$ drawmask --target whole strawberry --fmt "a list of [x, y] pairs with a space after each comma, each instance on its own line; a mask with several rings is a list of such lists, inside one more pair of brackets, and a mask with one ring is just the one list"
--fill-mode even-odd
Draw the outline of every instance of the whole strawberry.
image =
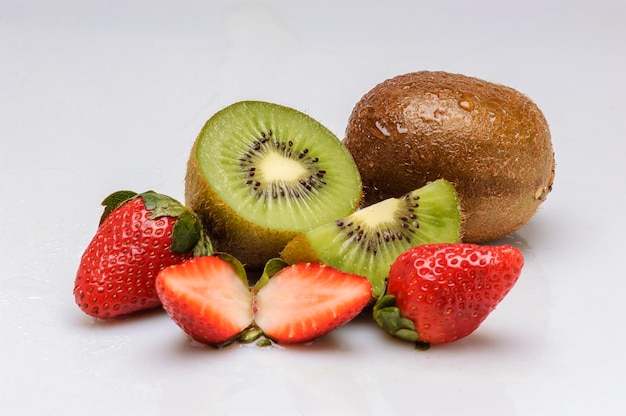
[[73, 292], [77, 304], [86, 314], [99, 318], [114, 318], [161, 306], [155, 287], [155, 280], [159, 271], [168, 266], [179, 263], [192, 257], [196, 254], [205, 254], [211, 251], [210, 243], [204, 236], [200, 222], [194, 213], [170, 197], [150, 191], [140, 194], [130, 191], [118, 191], [107, 197], [102, 203], [105, 208], [96, 233], [82, 256], [75, 280]]
[[374, 308], [374, 316], [379, 325], [393, 335], [424, 347], [433, 344], [448, 343], [472, 334], [509, 292], [519, 278], [524, 262], [521, 251], [509, 245], [497, 246], [483, 246], [471, 244], [427, 244], [410, 249], [398, 257], [391, 267], [385, 296], [381, 297]]

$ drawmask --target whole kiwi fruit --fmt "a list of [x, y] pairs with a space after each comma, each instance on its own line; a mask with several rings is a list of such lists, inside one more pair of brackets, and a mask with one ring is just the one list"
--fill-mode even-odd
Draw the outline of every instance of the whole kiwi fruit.
[[524, 226], [551, 191], [555, 172], [554, 153], [548, 124], [542, 112], [533, 101], [515, 89], [473, 77], [445, 72], [420, 71], [397, 76], [377, 85], [363, 96], [352, 111], [343, 143], [352, 155], [360, 171], [365, 192], [364, 204], [369, 205], [391, 197], [397, 197], [437, 179], [443, 178], [453, 183], [457, 189], [463, 213], [463, 241], [480, 243], [502, 238]]

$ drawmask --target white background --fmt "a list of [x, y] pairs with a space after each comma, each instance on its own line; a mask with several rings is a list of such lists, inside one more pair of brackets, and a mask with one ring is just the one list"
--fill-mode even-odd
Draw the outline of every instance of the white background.
[[[282, 415], [497, 415], [624, 414], [626, 378], [624, 327], [624, 284], [626, 88], [626, 2], [616, 0], [586, 1], [319, 1], [304, 3], [285, 1], [36, 1], [0, 0], [0, 383], [0, 415], [106, 415], [241, 414], [247, 412]], [[185, 164], [196, 134], [212, 113], [240, 99], [259, 99], [280, 103], [308, 113], [342, 137], [353, 105], [366, 91], [388, 77], [424, 69], [462, 73], [511, 86], [530, 96], [542, 108], [551, 127], [558, 169], [553, 193], [528, 225], [504, 241], [522, 247], [527, 263], [517, 286], [477, 332], [462, 341], [420, 352], [390, 338], [364, 317], [309, 345], [285, 348], [230, 347], [219, 351], [191, 343], [162, 311], [115, 322], [97, 321], [82, 314], [74, 303], [71, 289], [81, 253], [95, 232], [102, 198], [117, 189], [154, 190], [183, 199]]]

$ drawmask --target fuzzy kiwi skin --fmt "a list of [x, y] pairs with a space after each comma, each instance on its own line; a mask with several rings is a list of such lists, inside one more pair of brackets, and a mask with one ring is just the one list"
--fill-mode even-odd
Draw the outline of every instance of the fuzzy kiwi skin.
[[501, 238], [517, 230], [527, 223], [551, 191], [555, 172], [554, 155], [549, 127], [541, 110], [526, 96], [514, 89], [472, 77], [444, 72], [419, 71], [391, 78], [373, 87], [355, 106], [349, 120], [344, 143], [352, 155], [361, 173], [365, 194], [364, 204], [369, 205], [390, 197], [396, 197], [436, 179], [443, 178], [455, 184], [463, 212], [463, 242], [485, 242]]

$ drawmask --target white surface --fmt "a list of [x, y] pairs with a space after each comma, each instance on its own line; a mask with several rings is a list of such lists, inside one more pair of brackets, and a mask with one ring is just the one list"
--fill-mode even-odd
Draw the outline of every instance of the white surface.
[[[245, 410], [280, 415], [445, 415], [468, 414], [501, 415], [624, 414], [626, 378], [624, 327], [625, 172], [626, 98], [625, 76], [626, 3], [618, 1], [428, 1], [315, 1], [307, 5], [286, 1], [245, 2], [159, 1], [0, 1], [0, 388], [0, 415], [156, 414], [242, 414]], [[388, 77], [423, 69], [464, 73], [518, 88], [539, 104], [550, 123], [558, 165], [554, 191], [529, 224], [506, 241], [522, 247], [528, 261], [518, 285], [475, 334], [456, 343], [419, 352], [386, 336], [367, 319], [358, 320], [309, 346], [264, 349], [237, 346], [218, 351], [191, 343], [163, 312], [115, 322], [100, 322], [83, 315], [73, 302], [72, 285], [80, 256], [95, 231], [101, 198], [118, 189], [155, 190], [182, 199], [185, 164], [191, 145], [204, 121], [221, 108], [240, 99], [264, 99], [306, 111], [342, 137], [351, 108], [367, 90]]]

